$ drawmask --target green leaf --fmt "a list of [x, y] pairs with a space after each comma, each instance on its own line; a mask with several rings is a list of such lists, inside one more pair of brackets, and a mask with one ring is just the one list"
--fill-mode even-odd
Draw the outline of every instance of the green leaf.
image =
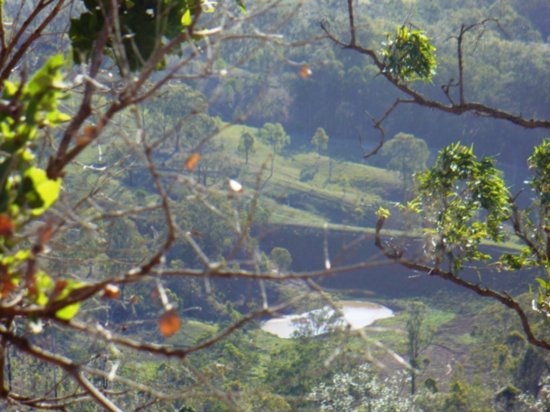
[[71, 116], [65, 113], [63, 113], [59, 111], [53, 111], [49, 113], [48, 113], [46, 117], [49, 124], [52, 125], [56, 125], [60, 123], [69, 122], [67, 121], [71, 120]]
[[379, 207], [377, 211], [375, 213], [379, 219], [385, 219], [389, 218], [390, 214], [391, 214], [389, 210], [385, 208], [381, 207]]
[[45, 212], [58, 198], [61, 185], [61, 179], [52, 180], [48, 178], [45, 171], [36, 167], [31, 167], [25, 172], [24, 176], [30, 180], [35, 191], [42, 201], [42, 205], [34, 208], [33, 207], [32, 214], [36, 216]]
[[187, 9], [183, 14], [181, 20], [181, 22], [182, 26], [187, 27], [191, 25], [192, 23], [192, 18], [190, 9]]
[[41, 306], [45, 306], [48, 302], [48, 295], [54, 286], [54, 283], [50, 276], [42, 271], [38, 271], [36, 275], [35, 281], [36, 295], [36, 303]]
[[76, 303], [68, 305], [61, 309], [55, 312], [55, 316], [59, 319], [64, 320], [71, 320], [78, 312], [80, 307], [80, 303]]
[[214, 13], [215, 11], [215, 7], [217, 2], [210, 0], [202, 0], [201, 4], [202, 10], [203, 12], [208, 13]]
[[237, 0], [237, 4], [241, 10], [243, 12], [247, 12], [246, 6], [245, 6], [243, 1], [239, 0]]
[[14, 83], [10, 81], [6, 80], [4, 83], [4, 88], [5, 92], [8, 97], [15, 95], [18, 89], [18, 86]]
[[534, 279], [538, 282], [541, 288], [548, 288], [548, 284], [544, 279], [540, 278], [539, 278]]
[[34, 75], [25, 88], [28, 93], [32, 95], [44, 93], [45, 89], [52, 88], [59, 88], [62, 84], [63, 75], [61, 69], [65, 63], [63, 55], [59, 54], [51, 57], [41, 69]]
[[[55, 316], [60, 319], [65, 320], [69, 320], [73, 318], [78, 312], [80, 307], [80, 302], [75, 302], [64, 307], [55, 312]], [[61, 301], [69, 297], [72, 292], [77, 289], [84, 286], [84, 283], [68, 279], [70, 280], [66, 280], [67, 284], [60, 292], [55, 301]]]

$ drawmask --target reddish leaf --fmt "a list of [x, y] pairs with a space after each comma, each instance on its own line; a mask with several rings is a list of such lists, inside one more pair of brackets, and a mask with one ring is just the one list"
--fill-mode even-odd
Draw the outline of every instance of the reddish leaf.
[[83, 133], [77, 136], [76, 139], [76, 145], [78, 146], [82, 146], [87, 145], [91, 140], [92, 142], [96, 130], [95, 126], [91, 125], [86, 125], [83, 129]]
[[93, 125], [86, 125], [83, 129], [84, 135], [90, 138], [93, 138], [96, 131], [96, 127]]
[[44, 245], [48, 243], [50, 240], [53, 234], [53, 225], [49, 222], [48, 222], [40, 229], [39, 234], [38, 242], [40, 245]]
[[301, 78], [305, 80], [309, 78], [311, 76], [312, 72], [308, 65], [307, 64], [302, 66], [301, 67], [298, 73], [298, 74]]
[[32, 296], [36, 296], [38, 291], [37, 292], [36, 281], [36, 273], [30, 273], [26, 278], [25, 286], [28, 290], [29, 295]]
[[17, 286], [8, 271], [6, 266], [0, 264], [0, 297], [3, 297], [7, 296], [16, 289]]
[[54, 293], [56, 293], [58, 294], [66, 288], [68, 284], [68, 281], [64, 279], [61, 279], [56, 281], [54, 289]]
[[120, 295], [120, 288], [116, 285], [112, 284], [108, 284], [104, 287], [103, 291], [103, 295], [105, 298], [114, 299], [118, 298]]
[[162, 314], [159, 320], [159, 329], [162, 335], [166, 337], [169, 337], [175, 334], [181, 327], [181, 321], [175, 309], [170, 309]]
[[0, 295], [1, 297], [5, 297], [7, 296], [16, 289], [17, 285], [10, 279], [3, 279], [0, 283]]
[[15, 230], [15, 225], [14, 223], [9, 216], [2, 214], [0, 216], [0, 236], [5, 236], [3, 237], [11, 236], [13, 233], [14, 228]]
[[85, 135], [78, 135], [75, 141], [77, 146], [84, 146], [88, 144], [92, 139], [89, 137]]
[[54, 289], [51, 294], [50, 296], [50, 300], [52, 301], [58, 298], [59, 296], [67, 286], [68, 285], [68, 281], [64, 279], [60, 279], [55, 282]]
[[132, 295], [130, 298], [130, 304], [135, 305], [138, 303], [139, 299], [137, 295]]
[[195, 169], [199, 162], [201, 158], [200, 154], [196, 153], [192, 153], [186, 160], [185, 163], [185, 167], [186, 169], [191, 171]]

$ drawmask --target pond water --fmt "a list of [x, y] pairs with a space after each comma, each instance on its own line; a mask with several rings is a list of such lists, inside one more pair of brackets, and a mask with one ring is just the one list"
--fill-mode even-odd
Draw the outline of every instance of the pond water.
[[327, 307], [300, 314], [295, 314], [271, 319], [263, 323], [261, 329], [282, 338], [291, 338], [294, 333], [299, 330], [307, 330], [310, 334], [315, 335], [323, 334], [329, 331], [331, 326], [345, 326], [350, 325], [352, 330], [360, 329], [371, 324], [377, 320], [392, 317], [394, 312], [386, 307], [372, 302], [358, 301], [339, 301], [343, 314], [343, 318], [337, 318], [334, 312], [331, 308]]

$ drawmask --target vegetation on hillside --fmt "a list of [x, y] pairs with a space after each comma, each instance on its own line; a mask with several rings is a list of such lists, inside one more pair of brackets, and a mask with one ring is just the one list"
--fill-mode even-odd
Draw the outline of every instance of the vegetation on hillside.
[[[376, 1], [161, 1], [36, 0], [31, 2], [1, 2], [0, 62], [0, 408], [8, 410], [70, 410], [289, 411], [293, 410], [396, 411], [547, 410], [550, 387], [550, 196], [549, 90], [548, 6], [545, 2], [390, 0]], [[377, 300], [393, 309], [396, 316], [358, 330], [334, 325], [340, 299], [361, 297]], [[313, 325], [299, 328], [292, 339], [282, 339], [261, 330], [263, 320], [295, 312], [309, 312]], [[461, 288], [440, 292], [430, 285], [417, 297], [408, 286], [438, 278]], [[396, 288], [375, 296], [379, 273]]]

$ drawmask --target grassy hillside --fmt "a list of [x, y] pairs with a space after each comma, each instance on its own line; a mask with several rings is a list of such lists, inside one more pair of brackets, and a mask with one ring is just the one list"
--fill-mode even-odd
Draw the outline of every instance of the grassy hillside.
[[[244, 154], [238, 151], [240, 136], [246, 132], [256, 136], [257, 129], [241, 125], [233, 125], [223, 129], [215, 139], [216, 143], [223, 144], [226, 157], [231, 163], [238, 166], [240, 171], [239, 178], [246, 187], [255, 187], [259, 185], [259, 190], [272, 201], [267, 203], [273, 209], [272, 223], [285, 223], [298, 222], [315, 226], [324, 224], [324, 222], [353, 224], [366, 222], [374, 210], [389, 199], [395, 200], [399, 196], [401, 183], [397, 173], [359, 163], [337, 160], [312, 152], [286, 152], [274, 155], [273, 174], [270, 178], [270, 171], [272, 151], [270, 146], [256, 138], [254, 145], [254, 152], [250, 154], [248, 166], [245, 162]], [[303, 179], [303, 170], [314, 170], [312, 179]], [[330, 166], [333, 169], [329, 180], [329, 171]]]

